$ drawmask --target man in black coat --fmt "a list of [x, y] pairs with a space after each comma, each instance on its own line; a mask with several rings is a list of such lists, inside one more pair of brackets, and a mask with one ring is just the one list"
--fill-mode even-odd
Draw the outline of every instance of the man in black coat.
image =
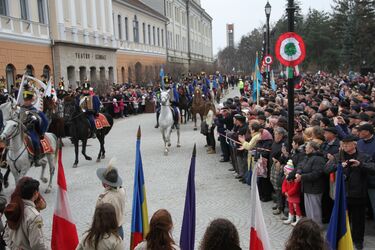
[[375, 175], [375, 164], [371, 161], [371, 157], [362, 153], [357, 150], [357, 145], [355, 137], [350, 136], [342, 140], [342, 151], [334, 156], [330, 156], [327, 165], [326, 172], [335, 172], [337, 168], [337, 164], [341, 162], [344, 169], [344, 173], [346, 186], [346, 193], [349, 218], [351, 226], [352, 239], [357, 249], [363, 249], [363, 244], [365, 228], [365, 213], [367, 194], [367, 175]]

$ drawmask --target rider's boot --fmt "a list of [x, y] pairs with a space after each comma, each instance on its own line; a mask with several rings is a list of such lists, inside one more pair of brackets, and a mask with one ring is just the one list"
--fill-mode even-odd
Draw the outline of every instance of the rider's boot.
[[41, 166], [40, 161], [39, 163], [40, 157], [40, 149], [38, 148], [34, 148], [34, 159], [33, 157], [34, 165], [37, 166]]
[[155, 128], [158, 128], [159, 126], [159, 118], [160, 114], [158, 111], [156, 114], [157, 121], [157, 125], [156, 123]]

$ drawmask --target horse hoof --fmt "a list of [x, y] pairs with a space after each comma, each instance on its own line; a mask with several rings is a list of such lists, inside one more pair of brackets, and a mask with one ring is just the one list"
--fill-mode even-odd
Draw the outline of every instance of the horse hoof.
[[48, 181], [48, 179], [44, 177], [42, 179], [41, 177], [41, 181], [44, 183], [47, 183]]
[[168, 143], [168, 147], [171, 147], [171, 143]]
[[100, 162], [100, 158], [97, 158], [96, 162], [99, 163]]
[[51, 192], [51, 187], [48, 187], [45, 191], [46, 195], [47, 194]]
[[92, 160], [92, 158], [88, 156], [84, 158], [87, 160], [90, 161]]
[[197, 128], [194, 128], [194, 131], [197, 131]]
[[164, 155], [167, 156], [168, 155], [168, 151], [166, 151], [168, 150], [164, 151]]
[[177, 144], [177, 147], [180, 148], [182, 146], [179, 144]]
[[101, 159], [105, 159], [105, 155], [103, 154], [101, 157]]
[[77, 168], [78, 166], [78, 164], [73, 164], [73, 168]]

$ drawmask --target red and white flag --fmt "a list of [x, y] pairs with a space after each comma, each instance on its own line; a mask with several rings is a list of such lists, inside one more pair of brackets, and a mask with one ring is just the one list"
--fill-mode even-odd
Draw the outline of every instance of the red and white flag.
[[[250, 243], [249, 250], [271, 250], [269, 238], [265, 223], [264, 221], [262, 209], [257, 186], [257, 170], [255, 166], [252, 173], [251, 188], [251, 195], [250, 202], [251, 200], [250, 215]], [[260, 164], [255, 164], [257, 166]]]
[[57, 181], [58, 185], [57, 194], [57, 199], [53, 217], [52, 233], [51, 246], [52, 250], [69, 250], [76, 249], [79, 242], [78, 237], [76, 226], [73, 221], [67, 195], [67, 188], [63, 165], [62, 162], [62, 151], [63, 150], [59, 149], [58, 156], [58, 174]]

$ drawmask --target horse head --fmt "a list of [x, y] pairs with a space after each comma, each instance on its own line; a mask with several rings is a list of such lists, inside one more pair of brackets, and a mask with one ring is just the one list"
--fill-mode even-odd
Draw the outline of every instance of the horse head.
[[166, 91], [162, 91], [161, 94], [161, 98], [160, 96], [161, 102], [161, 103], [163, 106], [167, 106], [169, 105], [170, 95], [170, 90]]
[[13, 97], [9, 96], [8, 97], [7, 102], [4, 103], [0, 105], [0, 109], [3, 115], [3, 121], [8, 121], [6, 120], [14, 119], [18, 116], [20, 108], [17, 106], [17, 102]]
[[0, 140], [1, 140], [5, 141], [10, 139], [16, 136], [19, 134], [20, 122], [16, 121], [17, 120], [9, 119], [11, 120], [7, 120], [1, 134], [0, 135]]

